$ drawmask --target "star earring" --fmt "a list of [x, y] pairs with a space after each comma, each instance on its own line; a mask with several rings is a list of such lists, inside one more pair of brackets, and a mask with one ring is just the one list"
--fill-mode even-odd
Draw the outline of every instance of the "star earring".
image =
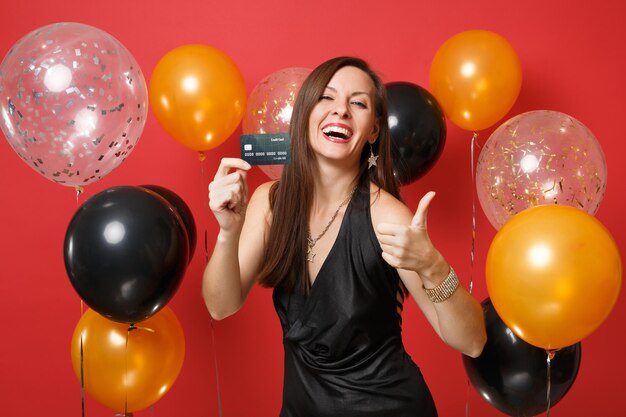
[[370, 169], [377, 166], [377, 163], [378, 155], [374, 155], [373, 150], [372, 144], [370, 142], [370, 155], [368, 159], [368, 169]]

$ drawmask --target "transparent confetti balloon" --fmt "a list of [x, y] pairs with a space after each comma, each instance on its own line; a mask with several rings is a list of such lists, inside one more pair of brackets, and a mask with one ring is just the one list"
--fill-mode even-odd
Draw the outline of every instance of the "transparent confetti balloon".
[[498, 229], [516, 214], [529, 207], [547, 204], [559, 204], [575, 207], [593, 215], [598, 209], [606, 188], [607, 169], [603, 152], [596, 138], [588, 128], [572, 117], [556, 111], [539, 110], [521, 114], [512, 118], [497, 128], [489, 138], [481, 151], [477, 165], [476, 180], [477, 192], [481, 206], [492, 225]]
[[[305, 68], [294, 67], [279, 70], [267, 76], [253, 89], [248, 98], [246, 109], [242, 123], [242, 130], [244, 134], [265, 134], [284, 133], [288, 132], [294, 103], [299, 90], [303, 82], [312, 70]], [[258, 167], [271, 179], [278, 179], [282, 172], [282, 165], [262, 165]]]
[[40, 28], [26, 35], [13, 46], [0, 65], [0, 126], [11, 146], [28, 165], [50, 180], [63, 185], [79, 187], [98, 180], [116, 168], [129, 154], [135, 146], [144, 127], [147, 110], [147, 92], [145, 80], [136, 61], [126, 48], [112, 36], [97, 28], [77, 23], [57, 23]]

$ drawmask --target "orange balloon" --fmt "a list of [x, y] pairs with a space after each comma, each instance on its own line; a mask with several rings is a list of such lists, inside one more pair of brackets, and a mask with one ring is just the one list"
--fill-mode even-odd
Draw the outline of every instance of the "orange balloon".
[[215, 48], [204, 45], [184, 45], [174, 49], [161, 58], [154, 70], [150, 81], [149, 92], [150, 105], [157, 119], [166, 132], [176, 140], [188, 148], [199, 151], [205, 151], [213, 148], [224, 142], [235, 130], [242, 119], [246, 106], [246, 93], [244, 80], [237, 66], [227, 55]]
[[527, 209], [513, 216], [500, 230], [491, 243], [486, 262], [486, 279], [488, 291], [496, 311], [509, 328], [528, 343], [546, 349], [557, 349], [575, 344], [592, 333], [608, 316], [616, 302], [621, 286], [622, 265], [618, 247], [608, 230], [594, 217], [577, 208], [561, 205], [544, 205]]
[[470, 30], [458, 34], [448, 39], [438, 50], [432, 62], [430, 70], [430, 89], [449, 119], [459, 127], [472, 131], [482, 130], [494, 124], [508, 113], [517, 98], [521, 87], [522, 77], [521, 63], [515, 51], [506, 39], [495, 33], [484, 30]]
[[133, 412], [146, 408], [162, 397], [174, 383], [182, 367], [185, 350], [184, 334], [177, 318], [169, 307], [166, 307], [148, 319], [135, 325], [136, 329], [129, 331], [129, 325], [108, 320], [92, 310], [87, 310], [79, 321], [73, 334], [71, 352], [73, 369], [80, 381], [81, 363], [81, 336], [82, 338], [84, 388], [96, 401], [118, 412]]

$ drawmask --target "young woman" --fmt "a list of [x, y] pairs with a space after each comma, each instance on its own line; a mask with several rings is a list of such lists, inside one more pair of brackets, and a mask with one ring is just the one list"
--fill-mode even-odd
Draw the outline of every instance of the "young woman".
[[203, 279], [203, 296], [212, 318], [220, 319], [236, 312], [242, 305], [255, 282], [273, 289], [273, 299], [284, 333], [285, 365], [282, 417], [301, 416], [436, 416], [435, 404], [418, 368], [406, 353], [401, 340], [401, 310], [405, 294], [409, 293], [440, 337], [454, 349], [474, 357], [479, 355], [486, 340], [482, 308], [460, 284], [454, 271], [430, 241], [426, 227], [426, 214], [434, 193], [424, 195], [414, 215], [400, 200], [399, 190], [393, 174], [384, 84], [365, 62], [357, 58], [341, 57], [329, 60], [314, 70], [303, 84], [294, 107], [290, 131], [292, 143], [291, 164], [285, 166], [280, 181], [267, 183], [257, 188], [248, 203], [246, 175], [250, 167], [244, 160], [224, 158], [209, 188], [210, 206], [221, 228]]

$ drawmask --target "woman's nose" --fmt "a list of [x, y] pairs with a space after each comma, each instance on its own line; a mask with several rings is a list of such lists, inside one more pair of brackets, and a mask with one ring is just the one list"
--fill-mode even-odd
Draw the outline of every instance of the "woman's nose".
[[337, 115], [341, 118], [348, 118], [350, 115], [348, 110], [348, 106], [344, 103], [338, 100], [336, 102], [335, 100], [335, 105], [333, 113]]

